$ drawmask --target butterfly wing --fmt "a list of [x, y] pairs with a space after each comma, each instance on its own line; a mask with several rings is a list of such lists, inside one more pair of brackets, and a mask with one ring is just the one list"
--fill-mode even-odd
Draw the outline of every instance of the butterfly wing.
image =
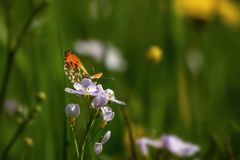
[[71, 51], [69, 50], [65, 50], [65, 55], [64, 59], [65, 63], [64, 68], [66, 76], [67, 76], [72, 83], [79, 82], [84, 78], [89, 78], [95, 81], [100, 78], [103, 74], [104, 73], [97, 73], [91, 76], [88, 73], [84, 66], [81, 62], [79, 58]]
[[90, 79], [95, 80], [96, 80], [102, 77], [103, 73], [97, 73], [95, 74], [90, 76]]
[[68, 50], [66, 50], [65, 53], [64, 61], [65, 61], [64, 69], [65, 73], [68, 78], [72, 83], [79, 82], [84, 78], [90, 77], [87, 71], [83, 65], [80, 60], [72, 51]]

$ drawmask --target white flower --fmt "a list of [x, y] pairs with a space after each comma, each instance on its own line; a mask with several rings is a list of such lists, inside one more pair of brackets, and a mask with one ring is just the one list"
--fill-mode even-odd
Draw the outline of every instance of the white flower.
[[126, 63], [122, 56], [120, 51], [115, 47], [114, 46], [110, 46], [106, 51], [105, 61], [105, 65], [108, 70], [113, 71], [121, 71], [119, 72], [125, 71], [126, 67]]
[[78, 54], [91, 56], [93, 58], [98, 62], [101, 62], [103, 59], [104, 53], [104, 49], [103, 45], [100, 41], [96, 40], [92, 39], [94, 40], [85, 41], [81, 40], [77, 40], [74, 44], [74, 48], [75, 50]]
[[199, 146], [193, 144], [188, 142], [185, 142], [179, 138], [173, 135], [163, 135], [161, 138], [162, 143], [165, 148], [166, 148], [172, 153], [180, 157], [186, 157], [194, 155], [194, 154], [200, 150]]
[[103, 107], [101, 108], [102, 112], [103, 120], [107, 122], [112, 120], [113, 119], [115, 114], [110, 107], [104, 106], [106, 107]]
[[109, 140], [111, 135], [111, 131], [107, 131], [101, 141], [102, 144], [104, 144]]
[[96, 155], [98, 155], [102, 152], [103, 148], [103, 147], [102, 143], [100, 143], [96, 142], [94, 145], [94, 151]]
[[100, 108], [105, 106], [109, 101], [112, 102], [122, 105], [127, 105], [124, 102], [120, 101], [115, 98], [114, 93], [113, 91], [109, 89], [105, 90], [101, 87], [103, 86], [99, 84], [97, 86], [97, 93], [91, 104], [93, 108]]
[[106, 89], [105, 94], [106, 92], [109, 101], [112, 102], [122, 105], [126, 105], [126, 103], [122, 101], [120, 101], [115, 98], [114, 91], [110, 89]]
[[75, 118], [79, 116], [80, 112], [80, 108], [78, 104], [71, 103], [69, 104], [65, 107], [65, 112], [68, 117], [72, 117]]
[[188, 142], [185, 142], [179, 138], [173, 135], [164, 135], [159, 139], [153, 139], [145, 137], [137, 139], [137, 144], [138, 144], [143, 155], [147, 155], [148, 153], [148, 146], [151, 146], [157, 149], [166, 149], [173, 154], [180, 157], [187, 157], [192, 156], [200, 150], [199, 146], [193, 144]]
[[71, 94], [84, 95], [89, 95], [93, 96], [97, 94], [97, 87], [95, 83], [93, 83], [91, 79], [85, 78], [83, 79], [82, 79], [80, 83], [76, 82], [73, 85], [74, 89], [69, 88], [65, 88], [65, 91]]
[[104, 144], [109, 140], [111, 135], [111, 131], [107, 131], [101, 141], [102, 142], [96, 142], [94, 145], [94, 151], [96, 155], [98, 155], [102, 152], [103, 148], [103, 144]]
[[137, 139], [137, 144], [138, 144], [140, 148], [140, 152], [141, 151], [143, 155], [148, 155], [148, 146], [151, 146], [155, 148], [160, 148], [162, 147], [162, 143], [161, 143], [160, 139], [158, 139], [154, 140], [146, 137], [142, 137], [142, 138]]

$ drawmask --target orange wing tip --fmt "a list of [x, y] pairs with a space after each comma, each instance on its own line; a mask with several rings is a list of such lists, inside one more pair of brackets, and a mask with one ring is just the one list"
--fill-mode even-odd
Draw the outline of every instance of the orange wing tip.
[[90, 79], [94, 80], [98, 79], [102, 77], [103, 73], [97, 73], [95, 74], [91, 76], [90, 75]]
[[94, 75], [95, 79], [96, 77], [97, 79], [102, 77], [103, 73], [98, 73]]

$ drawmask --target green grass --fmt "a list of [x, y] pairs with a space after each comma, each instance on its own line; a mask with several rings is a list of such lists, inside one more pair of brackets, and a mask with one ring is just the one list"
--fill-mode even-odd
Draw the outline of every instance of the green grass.
[[[65, 87], [71, 87], [71, 83], [65, 78], [63, 67], [63, 48], [73, 49], [73, 42], [78, 39], [98, 39], [104, 42], [111, 42], [121, 50], [128, 65], [127, 71], [121, 73], [108, 71], [103, 64], [99, 63], [88, 57], [79, 57], [92, 74], [91, 66], [97, 71], [102, 71], [106, 77], [115, 77], [115, 80], [98, 80], [106, 88], [112, 88], [115, 92], [116, 97], [128, 103], [126, 107], [132, 126], [138, 125], [144, 128], [146, 136], [157, 138], [164, 133], [176, 134], [182, 138], [197, 144], [202, 148], [198, 156], [202, 159], [223, 159], [240, 158], [239, 149], [240, 140], [238, 135], [240, 131], [239, 116], [239, 98], [240, 92], [239, 73], [240, 67], [239, 63], [240, 53], [239, 43], [240, 37], [239, 28], [230, 28], [223, 25], [217, 18], [203, 25], [200, 32], [192, 21], [175, 17], [170, 8], [167, 0], [158, 1], [136, 0], [132, 1], [112, 0], [97, 0], [99, 7], [99, 18], [95, 19], [90, 16], [88, 8], [91, 1], [84, 0], [80, 1], [74, 0], [72, 1], [51, 1], [45, 9], [35, 19], [24, 38], [14, 60], [7, 87], [6, 98], [13, 98], [30, 108], [36, 107], [37, 103], [34, 96], [40, 91], [44, 91], [48, 98], [42, 105], [42, 112], [37, 115], [20, 136], [9, 152], [8, 159], [17, 159], [24, 154], [23, 159], [64, 159], [64, 153], [70, 160], [76, 155], [70, 127], [65, 117], [64, 108], [67, 103], [72, 102], [79, 103], [81, 110], [76, 126], [78, 140], [81, 145], [87, 121], [89, 104], [80, 98], [63, 92]], [[104, 147], [103, 153], [98, 157], [93, 156], [93, 142], [86, 145], [86, 159], [107, 159], [128, 159], [128, 152], [124, 143], [125, 123], [120, 106], [113, 104], [112, 108], [117, 113], [115, 117], [99, 135], [103, 135], [108, 130], [112, 130], [112, 136], [110, 140]], [[42, 2], [38, 0], [14, 1], [12, 12], [12, 23], [13, 39], [15, 40], [33, 7]], [[0, 154], [16, 131], [19, 125], [3, 111], [0, 117]], [[0, 81], [2, 85], [7, 56], [6, 52], [7, 48], [4, 7], [3, 2], [0, 2]], [[195, 48], [201, 51], [204, 61], [202, 70], [196, 75], [192, 74], [185, 61], [187, 52], [190, 48]], [[151, 44], [159, 45], [163, 51], [163, 58], [160, 63], [154, 64], [146, 59], [146, 53]], [[30, 149], [24, 145], [22, 139], [26, 135], [32, 137], [34, 144]], [[105, 3], [111, 4], [109, 9]]]

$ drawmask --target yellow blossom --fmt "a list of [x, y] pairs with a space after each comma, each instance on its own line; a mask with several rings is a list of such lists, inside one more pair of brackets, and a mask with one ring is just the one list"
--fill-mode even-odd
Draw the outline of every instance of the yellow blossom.
[[174, 0], [173, 4], [174, 10], [175, 10], [177, 14], [185, 17], [189, 17], [204, 20], [210, 20], [214, 15], [216, 11], [217, 1], [218, 0]]
[[150, 47], [147, 53], [147, 58], [152, 61], [157, 63], [158, 61], [159, 63], [162, 58], [162, 55], [163, 53], [161, 48], [155, 45], [154, 45]]
[[232, 26], [239, 25], [240, 19], [240, 8], [235, 4], [231, 1], [229, 0], [222, 0], [219, 2], [218, 9], [218, 13], [224, 24]]

